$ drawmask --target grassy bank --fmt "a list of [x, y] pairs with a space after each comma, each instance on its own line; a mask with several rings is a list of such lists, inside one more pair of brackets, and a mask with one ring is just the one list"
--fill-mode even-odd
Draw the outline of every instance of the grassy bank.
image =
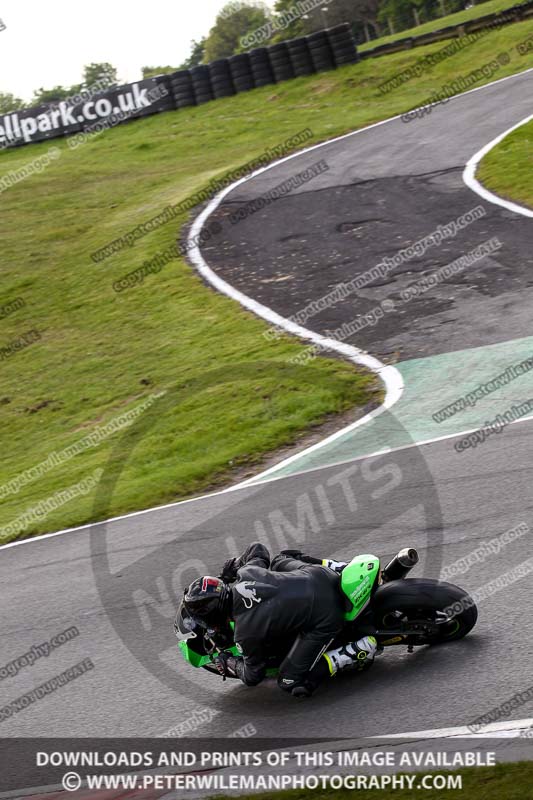
[[378, 46], [405, 38], [418, 36], [448, 27], [457, 25], [495, 13], [500, 12], [517, 4], [517, 0], [486, 0], [488, 1], [474, 5], [467, 9], [435, 19], [414, 27], [400, 31], [396, 33], [381, 37], [370, 42], [363, 44], [357, 48], [361, 51], [368, 50]]
[[[494, 767], [471, 768], [453, 772], [441, 771], [438, 775], [451, 776], [462, 776], [462, 789], [448, 788], [426, 788], [421, 785], [421, 779], [429, 773], [418, 773], [412, 789], [367, 789], [327, 791], [316, 790], [310, 791], [300, 790], [243, 796], [241, 800], [331, 800], [352, 800], [355, 796], [360, 800], [372, 800], [392, 798], [396, 800], [411, 800], [421, 796], [426, 800], [440, 800], [444, 797], [454, 800], [525, 800], [532, 797], [533, 762], [519, 762], [507, 764], [500, 764]], [[218, 797], [211, 800], [222, 800]]]
[[[251, 463], [331, 413], [376, 399], [373, 380], [337, 361], [317, 359], [300, 368], [289, 362], [304, 346], [287, 338], [274, 343], [262, 337], [267, 325], [204, 286], [182, 258], [173, 260], [138, 286], [117, 294], [111, 284], [172, 245], [186, 219], [184, 214], [101, 263], [93, 263], [91, 253], [204, 186], [308, 127], [313, 132], [310, 142], [323, 140], [417, 106], [438, 86], [492, 60], [495, 53], [509, 52], [509, 62], [492, 77], [507, 76], [532, 64], [515, 49], [533, 30], [533, 21], [509, 26], [493, 33], [385, 96], [381, 96], [377, 86], [440, 45], [363, 62], [329, 73], [288, 82], [178, 112], [170, 112], [109, 130], [74, 151], [61, 139], [0, 154], [0, 178], [58, 146], [60, 155], [43, 171], [13, 185], [0, 195], [3, 230], [1, 307], [20, 298], [23, 304], [7, 315], [0, 312], [0, 347], [17, 342], [10, 357], [3, 357], [0, 408], [4, 457], [0, 463], [0, 486], [130, 410], [156, 391], [168, 392], [150, 411], [150, 423], [127, 463], [116, 464], [117, 483], [107, 513], [117, 514], [176, 499], [220, 483], [237, 464]], [[4, 527], [65, 487], [74, 486], [106, 464], [119, 433], [69, 459], [33, 473], [17, 493], [0, 492], [4, 541], [17, 535]], [[21, 536], [86, 522], [93, 516], [93, 490], [40, 514], [34, 511]], [[41, 338], [23, 347], [20, 338], [33, 329]]]
[[533, 209], [533, 120], [511, 133], [498, 145], [489, 152], [481, 162], [476, 176], [485, 186], [498, 195]]

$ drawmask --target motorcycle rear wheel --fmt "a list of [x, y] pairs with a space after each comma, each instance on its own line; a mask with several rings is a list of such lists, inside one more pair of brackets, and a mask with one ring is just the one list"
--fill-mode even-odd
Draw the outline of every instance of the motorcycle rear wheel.
[[417, 636], [417, 644], [434, 644], [454, 641], [462, 638], [470, 632], [476, 623], [478, 615], [477, 607], [468, 593], [459, 587], [449, 583], [430, 579], [407, 578], [383, 584], [376, 592], [372, 603], [375, 624], [377, 628], [382, 630], [398, 628], [399, 623], [407, 624], [411, 621], [420, 621], [427, 620], [438, 625], [438, 634]]

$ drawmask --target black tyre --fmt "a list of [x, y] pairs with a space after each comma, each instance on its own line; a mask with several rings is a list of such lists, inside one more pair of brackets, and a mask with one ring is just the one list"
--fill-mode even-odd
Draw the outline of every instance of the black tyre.
[[248, 54], [250, 60], [250, 64], [253, 66], [263, 64], [269, 64], [269, 58], [268, 49], [265, 47], [261, 48], [252, 49]]
[[193, 81], [199, 80], [197, 79], [209, 80], [209, 71], [207, 65], [199, 65], [191, 68], [190, 73]]
[[307, 52], [308, 47], [307, 45], [307, 41], [305, 37], [299, 37], [301, 38], [287, 40], [286, 44], [289, 51], [294, 53], [303, 51]]
[[220, 59], [213, 62], [208, 65], [209, 73], [212, 82], [219, 80], [231, 81], [231, 77], [229, 64], [227, 59]]
[[190, 100], [194, 101], [194, 93], [191, 91], [180, 91], [173, 93], [174, 102], [184, 102]]
[[214, 77], [211, 81], [212, 88], [216, 87], [225, 86], [231, 86], [232, 84], [231, 77], [228, 72], [228, 75]]
[[234, 80], [235, 88], [237, 92], [241, 92], [250, 90], [254, 88], [254, 84], [253, 79], [249, 78], [240, 78]]
[[291, 79], [295, 77], [294, 71], [292, 69], [288, 69], [284, 68], [285, 69], [281, 69], [275, 70], [274, 75], [276, 82], [280, 82]]
[[180, 99], [175, 98], [175, 104], [177, 109], [191, 106], [195, 106], [197, 104], [195, 98], [192, 96], [188, 96]]
[[341, 47], [337, 47], [333, 49], [333, 54], [335, 58], [344, 56], [348, 55], [352, 55], [356, 56], [357, 52], [355, 47], [352, 42], [350, 45], [345, 46]]
[[336, 61], [336, 67], [339, 68], [359, 62], [357, 57], [353, 58], [354, 57], [344, 57], [346, 58], [341, 58], [337, 60]]
[[213, 91], [210, 86], [206, 86], [204, 83], [200, 86], [194, 86], [194, 96], [197, 103], [199, 97], [209, 97], [212, 101], [213, 97]]
[[248, 53], [242, 53], [231, 56], [227, 59], [231, 68], [238, 65], [242, 65], [249, 66], [249, 57]]
[[271, 59], [279, 54], [285, 54], [287, 51], [287, 42], [281, 42], [276, 44], [271, 45], [267, 48], [270, 54]]
[[211, 62], [207, 65], [209, 72], [218, 71], [224, 71], [228, 69], [228, 58], [221, 58], [215, 60]]
[[250, 67], [245, 68], [237, 67], [233, 68], [232, 66], [231, 70], [231, 74], [233, 81], [239, 79], [243, 79], [252, 76], [252, 72]]
[[333, 61], [329, 60], [317, 60], [319, 59], [313, 61], [313, 65], [316, 73], [317, 72], [329, 71], [335, 69], [335, 65]]
[[191, 96], [194, 92], [192, 84], [190, 85], [171, 85], [170, 90], [174, 97], [178, 95], [182, 95], [191, 94]]
[[420, 640], [417, 644], [434, 644], [454, 641], [465, 637], [476, 623], [478, 614], [476, 605], [466, 591], [452, 584], [429, 579], [412, 579], [408, 578], [384, 584], [377, 589], [372, 602], [375, 626], [380, 629], [393, 629], [398, 627], [399, 622], [407, 622], [415, 620], [428, 620], [439, 624], [439, 633]]
[[331, 69], [335, 66], [331, 49], [326, 37], [325, 44], [318, 42], [309, 45], [311, 59], [313, 66], [316, 71], [321, 71]]
[[330, 42], [330, 46], [331, 52], [335, 55], [339, 51], [347, 49], [355, 50], [355, 44], [352, 39], [348, 39], [345, 41], [334, 41]]
[[352, 39], [353, 35], [349, 26], [341, 30], [338, 30], [334, 28], [326, 31], [327, 35], [329, 41], [341, 41], [347, 39]]
[[190, 82], [191, 78], [190, 70], [179, 70], [169, 74], [168, 78], [169, 77], [171, 82], [177, 82], [186, 81]]
[[311, 66], [301, 67], [302, 68], [295, 67], [294, 70], [295, 77], [303, 77], [315, 74], [315, 71], [311, 64]]
[[213, 94], [216, 99], [233, 96], [236, 93], [233, 85], [227, 85], [213, 88]]
[[180, 86], [190, 87], [192, 84], [192, 78], [189, 73], [189, 75], [178, 78], [170, 78], [170, 86]]
[[291, 61], [288, 52], [277, 55], [270, 58], [270, 62], [271, 66], [275, 66], [280, 67], [290, 65]]
[[327, 34], [326, 31], [318, 31], [312, 34], [311, 34], [306, 37], [307, 43], [310, 48], [317, 45], [324, 44], [328, 44]]
[[267, 85], [271, 85], [275, 84], [275, 80], [271, 77], [265, 77], [263, 78], [255, 78], [254, 80], [254, 84], [255, 88], [259, 88]]
[[278, 73], [283, 71], [291, 73], [293, 71], [292, 64], [288, 57], [285, 59], [273, 60], [271, 63], [272, 70], [274, 75]]
[[259, 66], [252, 65], [252, 73], [254, 84], [256, 87], [274, 83], [275, 82], [273, 74], [270, 66], [263, 65], [259, 67]]
[[214, 99], [211, 93], [207, 94], [199, 94], [195, 95], [196, 104], [199, 105], [210, 101]]

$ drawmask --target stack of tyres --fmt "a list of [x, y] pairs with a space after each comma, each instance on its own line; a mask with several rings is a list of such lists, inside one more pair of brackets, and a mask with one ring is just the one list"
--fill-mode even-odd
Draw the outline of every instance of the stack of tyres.
[[194, 67], [190, 70], [195, 100], [198, 105], [205, 103], [213, 99], [213, 95], [208, 67], [205, 65], [199, 65]]
[[335, 68], [335, 63], [327, 35], [325, 31], [318, 31], [306, 37], [313, 65], [316, 72], [331, 70]]
[[294, 72], [286, 42], [282, 42], [268, 47], [270, 62], [275, 80], [278, 82], [294, 78]]
[[215, 98], [221, 98], [231, 96], [235, 94], [235, 90], [232, 79], [228, 59], [222, 58], [209, 63], [208, 67], [212, 91]]
[[249, 57], [247, 53], [242, 53], [230, 57], [228, 60], [231, 76], [236, 92], [246, 91], [254, 88], [254, 81]]
[[189, 70], [181, 70], [170, 74], [170, 85], [176, 108], [180, 109], [184, 107], [197, 105], [196, 103], [191, 74]]
[[288, 53], [295, 76], [304, 76], [312, 74], [315, 72], [307, 42], [305, 37], [291, 40], [286, 42]]
[[346, 64], [355, 63], [358, 59], [357, 51], [349, 23], [345, 23], [329, 29], [326, 32], [336, 66], [341, 66]]
[[274, 83], [275, 81], [270, 63], [268, 51], [266, 47], [253, 49], [248, 53], [255, 87], [259, 87]]
[[162, 74], [153, 77], [151, 80], [153, 85], [152, 90], [154, 94], [153, 96], [159, 98], [151, 106], [147, 113], [159, 112], [162, 111], [173, 110], [175, 105], [171, 83], [169, 74]]

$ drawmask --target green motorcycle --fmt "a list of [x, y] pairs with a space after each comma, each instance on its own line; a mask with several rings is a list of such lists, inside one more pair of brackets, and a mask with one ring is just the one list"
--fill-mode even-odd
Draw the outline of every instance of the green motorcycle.
[[[332, 647], [339, 647], [369, 634], [375, 635], [378, 645], [378, 652], [389, 646], [406, 645], [411, 652], [414, 646], [431, 645], [454, 641], [462, 638], [471, 631], [477, 620], [477, 608], [469, 594], [453, 584], [431, 579], [405, 577], [419, 561], [416, 549], [404, 548], [382, 569], [379, 557], [368, 554], [358, 555], [343, 569], [340, 579], [340, 587], [346, 599], [345, 622], [344, 628]], [[181, 603], [174, 622], [174, 628], [182, 655], [192, 667], [200, 667], [219, 675], [212, 661], [222, 650], [240, 656], [230, 631], [224, 634], [201, 627], [188, 617]], [[290, 648], [291, 641], [285, 649], [269, 654], [267, 675], [275, 676], [278, 668]]]

